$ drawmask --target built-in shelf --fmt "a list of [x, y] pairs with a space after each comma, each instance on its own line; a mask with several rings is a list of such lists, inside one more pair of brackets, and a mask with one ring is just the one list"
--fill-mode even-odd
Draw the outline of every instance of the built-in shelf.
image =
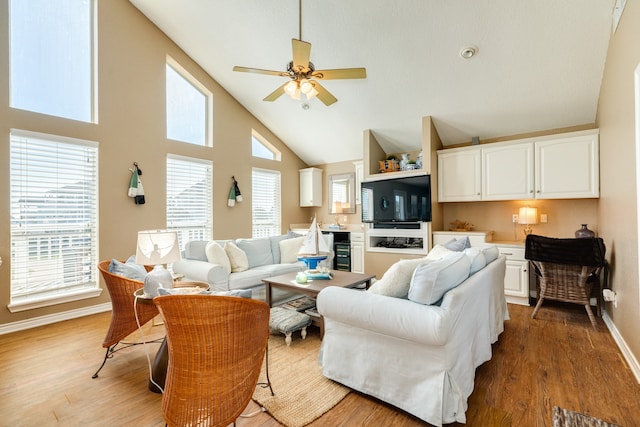
[[402, 228], [409, 224], [398, 224], [398, 228], [375, 228], [375, 224], [367, 224], [366, 238], [365, 240], [367, 252], [377, 252], [420, 255], [427, 254], [431, 246], [430, 239], [431, 235], [430, 228], [430, 223], [424, 222], [410, 224], [419, 228]]

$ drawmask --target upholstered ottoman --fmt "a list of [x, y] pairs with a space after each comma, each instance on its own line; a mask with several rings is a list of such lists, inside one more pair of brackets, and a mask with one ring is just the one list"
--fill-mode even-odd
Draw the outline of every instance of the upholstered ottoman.
[[302, 339], [306, 339], [306, 329], [312, 322], [311, 316], [292, 310], [280, 307], [275, 307], [271, 309], [269, 326], [272, 333], [283, 333], [285, 336], [285, 342], [288, 347], [291, 343], [291, 336], [293, 332], [301, 330]]

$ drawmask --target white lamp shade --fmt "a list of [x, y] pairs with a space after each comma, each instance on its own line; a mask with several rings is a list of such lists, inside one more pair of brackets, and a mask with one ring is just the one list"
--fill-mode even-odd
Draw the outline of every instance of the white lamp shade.
[[136, 263], [143, 265], [158, 265], [172, 263], [181, 259], [180, 250], [178, 240], [177, 232], [166, 230], [148, 230], [138, 232], [137, 248], [136, 253]]
[[526, 224], [524, 225], [536, 224], [538, 223], [537, 216], [537, 208], [533, 207], [522, 207], [519, 209], [518, 222], [520, 224]]

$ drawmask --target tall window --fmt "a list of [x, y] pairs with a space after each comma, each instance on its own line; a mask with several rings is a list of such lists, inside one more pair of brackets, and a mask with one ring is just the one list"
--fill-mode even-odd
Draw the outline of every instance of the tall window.
[[180, 247], [183, 248], [185, 243], [190, 240], [211, 240], [212, 233], [212, 163], [205, 160], [169, 155], [167, 159], [167, 229], [178, 231]]
[[167, 58], [166, 71], [166, 104], [167, 138], [203, 146], [211, 146], [213, 96], [207, 89], [171, 58]]
[[258, 237], [273, 236], [281, 234], [281, 181], [280, 172], [266, 169], [252, 168], [252, 233], [253, 237]]
[[70, 300], [99, 294], [96, 272], [97, 258], [97, 143], [16, 130], [12, 130], [10, 140], [11, 293], [11, 312]]
[[94, 22], [94, 0], [10, 0], [10, 107], [87, 122], [94, 121]]
[[278, 150], [255, 130], [252, 130], [252, 136], [251, 140], [252, 144], [252, 156], [266, 159], [280, 161], [281, 159], [281, 152]]

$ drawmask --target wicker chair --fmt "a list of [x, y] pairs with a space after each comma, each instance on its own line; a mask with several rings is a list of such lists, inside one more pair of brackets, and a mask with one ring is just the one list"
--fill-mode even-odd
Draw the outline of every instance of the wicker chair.
[[[100, 371], [104, 366], [108, 358], [112, 357], [119, 342], [138, 329], [134, 309], [134, 292], [139, 289], [145, 287], [143, 282], [110, 273], [108, 269], [111, 261], [108, 260], [99, 262], [98, 267], [105, 281], [112, 303], [112, 312], [110, 325], [102, 344], [106, 351], [104, 359], [101, 365], [91, 378], [97, 378]], [[160, 313], [154, 304], [138, 304], [137, 307], [138, 318], [140, 326], [146, 323]], [[120, 349], [127, 348], [122, 346]]]
[[209, 426], [227, 426], [238, 418], [249, 402], [256, 387], [266, 349], [269, 332], [269, 307], [265, 302], [235, 297], [199, 295], [168, 295], [154, 298], [164, 319], [169, 353], [169, 362], [165, 390], [162, 402], [163, 415], [168, 426], [204, 425]]
[[597, 292], [596, 296], [599, 307], [601, 299], [600, 273], [605, 265], [605, 246], [602, 238], [552, 238], [534, 235], [529, 235], [526, 240], [525, 247], [525, 258], [531, 261], [538, 277], [539, 285], [538, 300], [532, 315], [535, 318], [544, 300], [546, 299], [583, 305], [594, 328], [598, 325], [590, 306], [590, 299], [594, 290]]

